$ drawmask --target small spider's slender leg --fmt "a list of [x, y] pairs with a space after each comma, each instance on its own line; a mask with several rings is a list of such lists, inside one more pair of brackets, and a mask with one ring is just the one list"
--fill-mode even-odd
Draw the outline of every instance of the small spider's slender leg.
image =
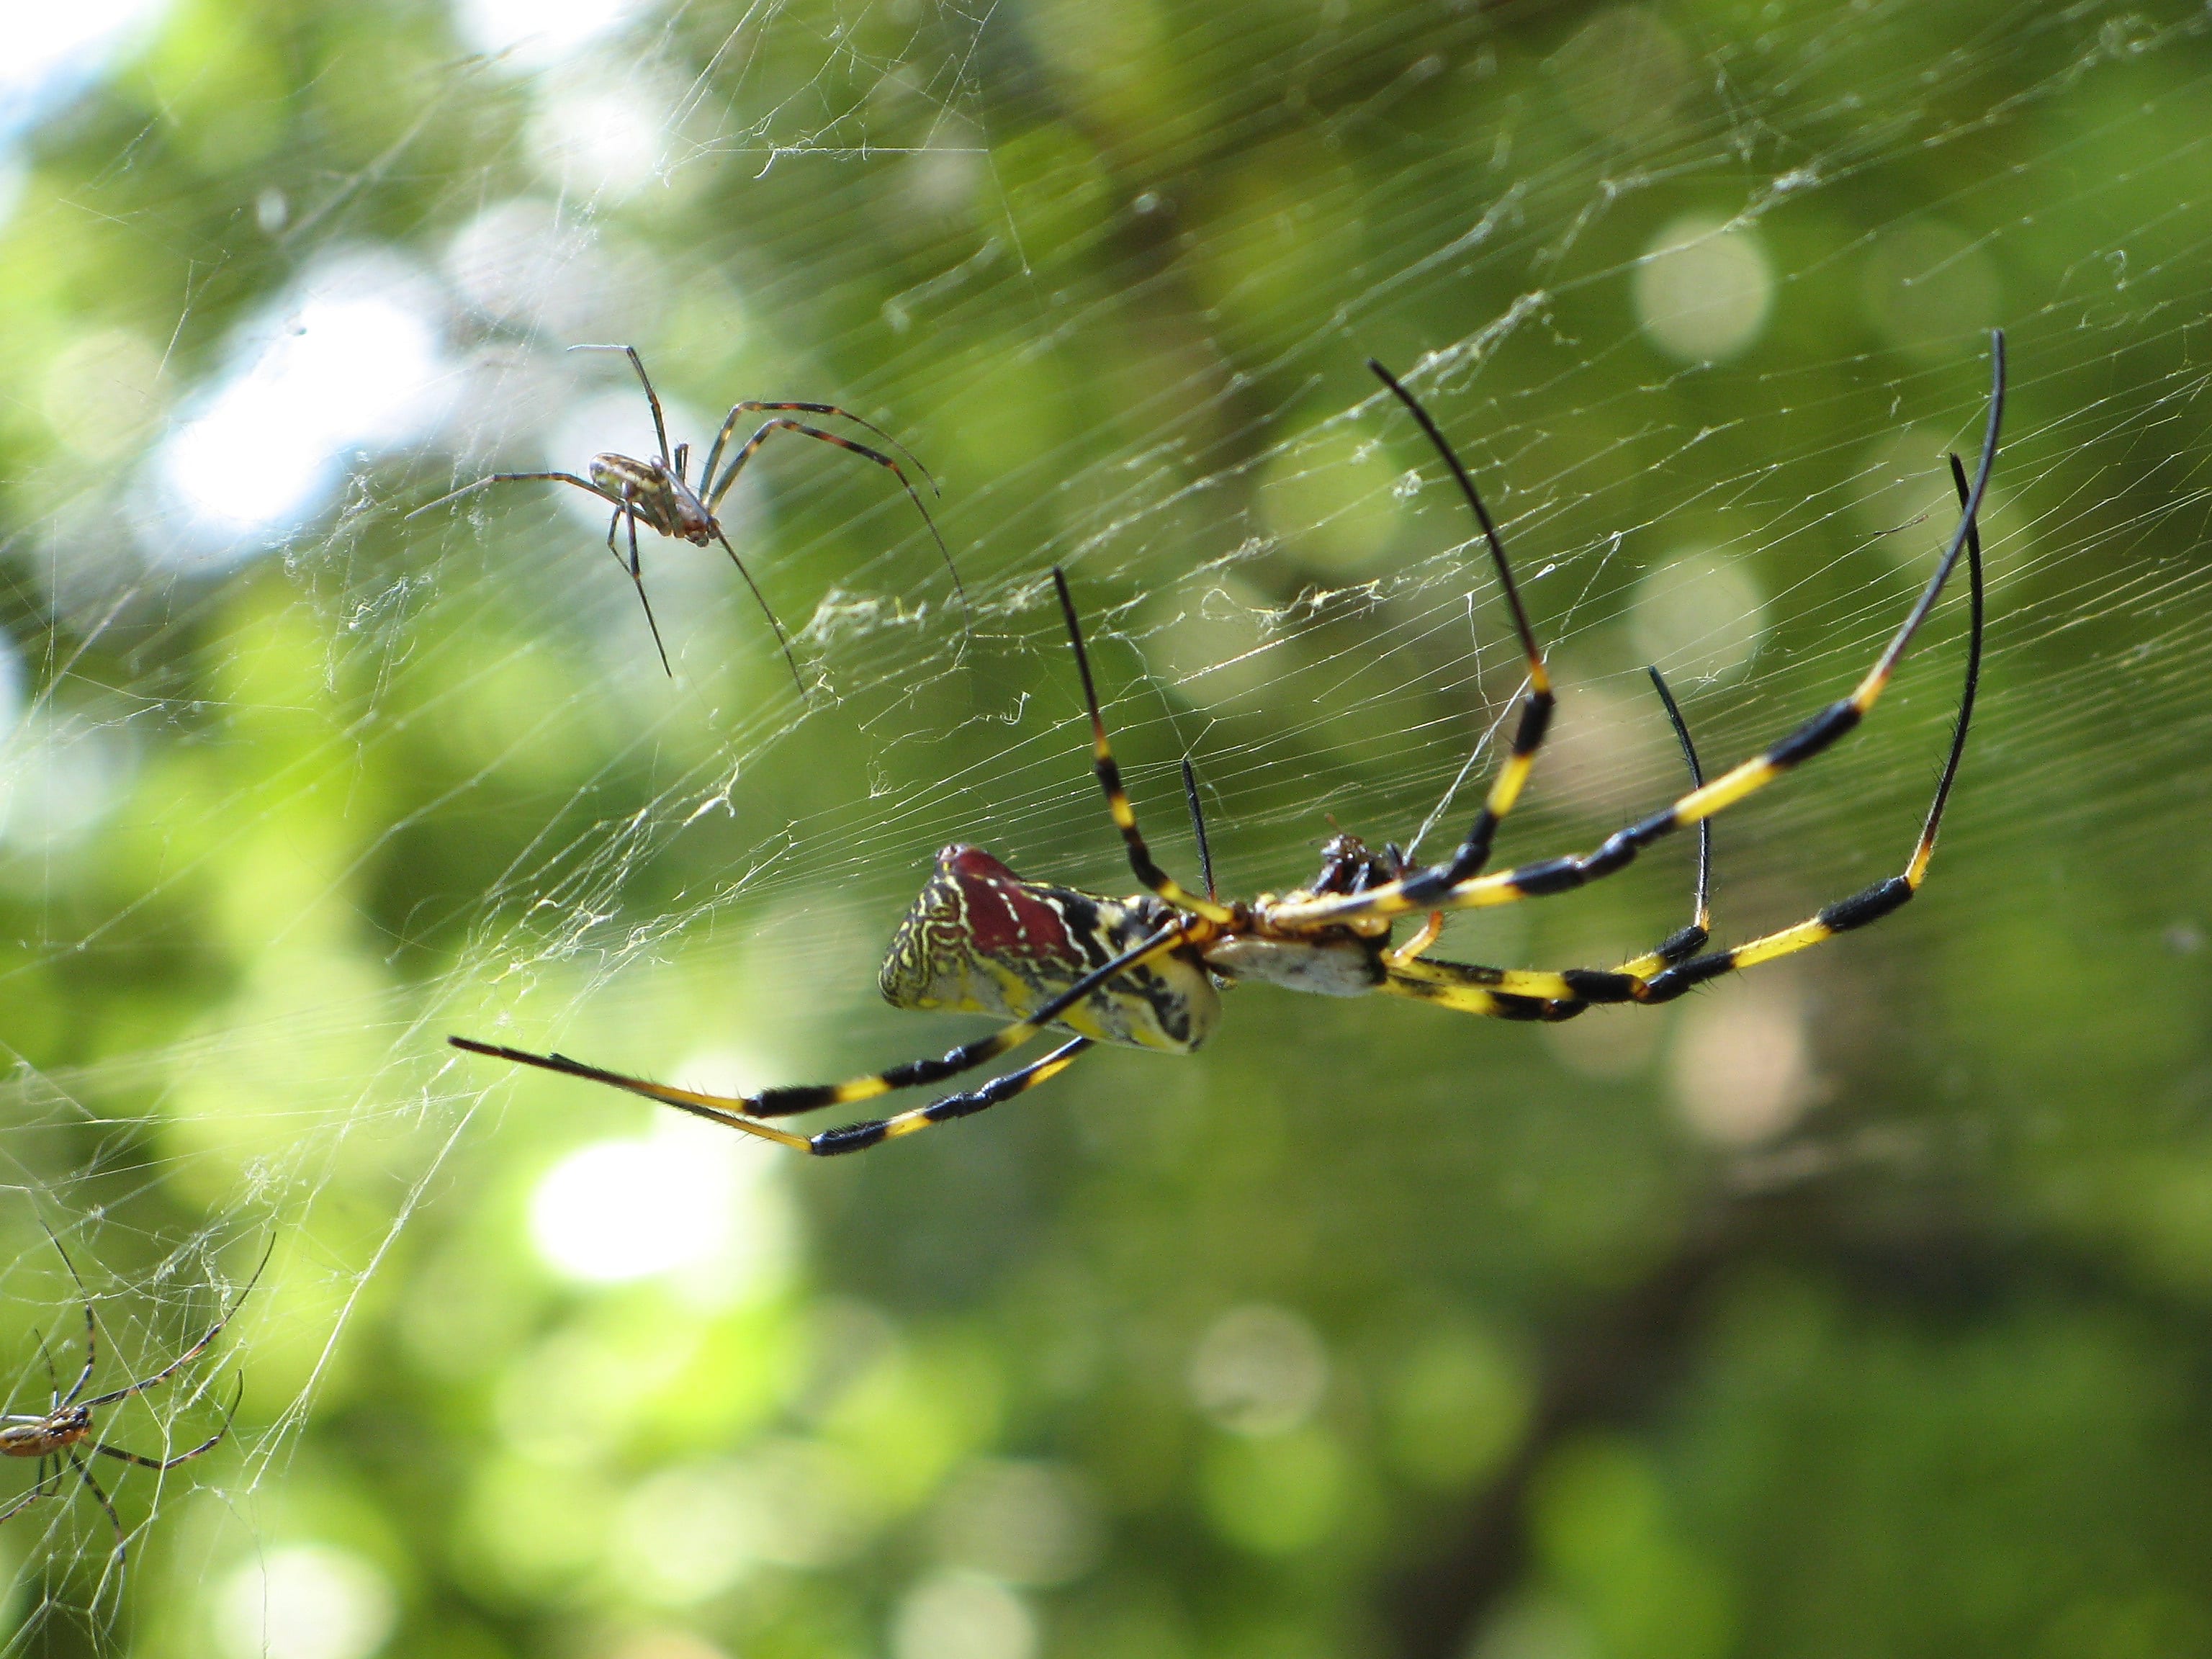
[[837, 416], [852, 422], [875, 434], [903, 455], [932, 489], [933, 494], [942, 495], [932, 474], [910, 449], [885, 429], [840, 406], [821, 403], [747, 400], [732, 406], [710, 448], [701, 477], [703, 483], [711, 483], [723, 449], [744, 415], [759, 412], [793, 412]]
[[794, 682], [803, 697], [806, 693], [787, 634], [763, 593], [717, 521], [714, 525], [714, 533], [723, 546], [771, 626]]
[[1370, 358], [1368, 367], [1413, 416], [1449, 468], [1486, 539], [1525, 660], [1526, 690], [1522, 697], [1520, 719], [1507, 756], [1465, 840], [1449, 860], [1420, 879], [1438, 890], [1470, 878], [1486, 864], [1497, 830], [1518, 799], [1547, 732], [1556, 701], [1544, 660], [1497, 529], [1467, 470], [1425, 408], [1379, 362]]
[[58, 1237], [41, 1220], [40, 1224], [49, 1237], [78, 1291], [84, 1309], [86, 1328], [84, 1363], [66, 1396], [62, 1395], [54, 1376], [53, 1362], [42, 1334], [40, 1341], [54, 1388], [52, 1411], [75, 1402], [90, 1380], [96, 1361], [96, 1328], [91, 1297]]
[[73, 1447], [65, 1451], [69, 1462], [106, 1513], [117, 1538], [113, 1558], [119, 1571], [125, 1565], [126, 1534], [111, 1499], [92, 1474], [89, 1468]]
[[787, 430], [853, 453], [886, 468], [896, 477], [922, 517], [951, 574], [964, 611], [969, 607], [963, 580], [947, 546], [924, 501], [896, 461], [882, 453], [839, 435], [792, 419], [780, 418], [765, 422], [738, 453], [717, 483], [710, 476], [714, 453], [721, 448], [719, 437], [701, 479], [702, 487], [709, 486], [703, 498], [709, 513], [718, 515], [721, 503], [745, 465], [775, 431]]
[[557, 1054], [542, 1054], [450, 1036], [447, 1042], [457, 1048], [610, 1085], [678, 1108], [799, 1150], [811, 1150], [810, 1138], [761, 1121], [868, 1099], [901, 1088], [925, 1086], [980, 1066], [1032, 1039], [1057, 1018], [1104, 983], [1190, 941], [1194, 924], [1179, 921], [1169, 923], [1095, 969], [1021, 1018], [991, 1034], [951, 1049], [940, 1057], [916, 1060], [836, 1085], [776, 1086], [750, 1096], [725, 1097], [680, 1089], [592, 1066]]
[[1114, 822], [1127, 846], [1130, 863], [1139, 882], [1168, 903], [1221, 926], [1235, 921], [1236, 912], [1209, 897], [1201, 898], [1183, 888], [1155, 863], [1140, 831], [1110, 745], [1078, 618], [1064, 572], [1055, 565], [1052, 574], [1078, 665], [1093, 738], [1094, 770]]
[[571, 473], [560, 471], [494, 474], [450, 492], [403, 515], [404, 522], [492, 484], [503, 482], [533, 481], [557, 481], [574, 485], [604, 500], [608, 499], [605, 493], [585, 479]]
[[53, 1460], [54, 1467], [51, 1474], [48, 1469], [49, 1457], [42, 1455], [38, 1462], [37, 1478], [33, 1486], [0, 1510], [0, 1523], [3, 1523], [40, 1499], [55, 1496], [59, 1477], [58, 1460]]
[[1957, 530], [1914, 605], [1875, 662], [1849, 696], [1822, 709], [1770, 747], [1650, 816], [1615, 833], [1589, 854], [1559, 857], [1440, 887], [1434, 869], [1360, 893], [1272, 906], [1266, 919], [1277, 927], [1297, 930], [1422, 909], [1484, 908], [1571, 890], [1627, 867], [1644, 847], [1733, 805], [1829, 748], [1861, 722], [1882, 694], [1905, 652], [1929, 617], [1966, 547], [1994, 465], [2004, 404], [2005, 353], [2002, 331], [1991, 331], [1992, 386], [1984, 443]]
[[631, 345], [614, 343], [581, 343], [569, 347], [568, 350], [620, 351], [627, 356], [637, 374], [651, 408], [661, 461], [674, 470], [662, 406], [635, 348]]
[[[1978, 526], [1970, 516], [1966, 528], [1971, 617], [1965, 682], [1949, 750], [1919, 836], [1903, 872], [1826, 907], [1805, 921], [1722, 951], [1692, 957], [1652, 976], [1640, 1002], [1668, 1001], [1706, 980], [1794, 953], [1881, 919], [1911, 901], [1923, 884], [1933, 857], [1940, 827], [1962, 759], [1978, 690], [1984, 631], [1984, 572]], [[1948, 458], [1961, 504], [1972, 509], [1970, 489], [1962, 463], [1954, 453]]]
[[1217, 900], [1218, 893], [1206, 830], [1192, 762], [1186, 757], [1181, 763], [1187, 801], [1208, 900]]
[[273, 1236], [258, 1265], [237, 1297], [201, 1337], [155, 1373], [125, 1386], [82, 1402], [88, 1408], [104, 1407], [133, 1397], [161, 1383], [204, 1353], [222, 1332], [252, 1291], [272, 1256], [275, 1241]]
[[242, 1401], [242, 1371], [238, 1376], [238, 1385], [222, 1425], [216, 1432], [190, 1449], [163, 1459], [155, 1459], [92, 1439], [85, 1443], [88, 1449], [122, 1462], [157, 1471], [167, 1471], [206, 1454], [222, 1443], [230, 1432], [239, 1404]]
[[677, 480], [680, 483], [685, 482], [690, 447], [687, 442], [678, 442], [674, 447], [674, 465]]
[[666, 675], [672, 679], [672, 671], [641, 578], [641, 568], [637, 536], [637, 523], [633, 487], [625, 483], [623, 488], [623, 505], [617, 516], [627, 520], [629, 556], [626, 568], [635, 585]]

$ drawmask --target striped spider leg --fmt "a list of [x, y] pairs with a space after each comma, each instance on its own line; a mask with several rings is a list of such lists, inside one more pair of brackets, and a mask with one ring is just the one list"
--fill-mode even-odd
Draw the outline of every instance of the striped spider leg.
[[[659, 454], [646, 460], [610, 452], [594, 456], [587, 465], [588, 479], [564, 471], [490, 474], [406, 514], [409, 520], [495, 483], [525, 481], [557, 481], [585, 490], [613, 506], [607, 534], [607, 549], [633, 581], [665, 673], [673, 673], [642, 580], [637, 532], [640, 521], [663, 536], [703, 546], [719, 541], [769, 623], [795, 684], [805, 690], [787, 634], [718, 520], [720, 507], [744, 465], [773, 433], [784, 429], [854, 453], [890, 471], [913, 501], [939, 550], [965, 609], [967, 598], [948, 549], [925, 504], [899, 463], [879, 451], [814, 426], [781, 416], [763, 424], [716, 480], [715, 471], [724, 448], [741, 418], [748, 413], [791, 411], [838, 416], [860, 425], [899, 449], [934, 491], [936, 486], [919, 461], [880, 428], [836, 405], [815, 403], [744, 401], [732, 408], [708, 452], [696, 489], [687, 477], [690, 446], [680, 442], [671, 450], [663, 408], [635, 346], [592, 343], [570, 347], [570, 350], [621, 351], [635, 368], [652, 411]], [[628, 559], [617, 546], [617, 532], [627, 526]]]
[[[2002, 331], [1991, 331], [1991, 392], [1978, 465], [1962, 496], [1960, 522], [1944, 553], [1905, 619], [1850, 695], [1825, 708], [1764, 751], [1613, 836], [1589, 854], [1547, 860], [1490, 875], [1460, 874], [1466, 847], [1449, 864], [1414, 872], [1358, 895], [1297, 895], [1261, 906], [1264, 922], [1295, 931], [1319, 926], [1358, 926], [1422, 909], [1484, 908], [1573, 890], [1625, 868], [1649, 844], [1737, 803], [1824, 750], [1856, 726], [1874, 707], [1971, 544], [1978, 563], [1978, 517], [1997, 451], [2006, 386], [2005, 340]], [[1912, 879], [1901, 875], [1832, 907], [1838, 932], [1867, 924], [1909, 900], [1926, 870], [1922, 858]], [[1469, 844], [1485, 830], [1479, 818]]]
[[[165, 1458], [153, 1458], [106, 1443], [94, 1437], [94, 1411], [140, 1395], [166, 1382], [206, 1352], [250, 1295], [273, 1252], [273, 1241], [243, 1291], [207, 1331], [168, 1364], [146, 1376], [89, 1399], [82, 1397], [96, 1364], [96, 1327], [91, 1299], [70, 1259], [49, 1229], [49, 1234], [82, 1297], [85, 1315], [84, 1358], [81, 1370], [65, 1395], [57, 1380], [46, 1413], [0, 1414], [0, 1456], [37, 1459], [37, 1478], [33, 1486], [0, 1511], [2, 1523], [42, 1498], [58, 1495], [64, 1459], [101, 1506], [115, 1533], [114, 1559], [119, 1570], [125, 1559], [126, 1535], [110, 1498], [93, 1475], [82, 1454], [88, 1451], [137, 1467], [164, 1473], [213, 1450], [228, 1435], [239, 1401], [235, 1397], [221, 1428], [199, 1444]], [[46, 1364], [52, 1377], [51, 1352]]]
[[[1449, 464], [1486, 543], [1526, 659], [1527, 685], [1510, 750], [1466, 840], [1445, 864], [1422, 867], [1341, 833], [1325, 844], [1319, 875], [1291, 894], [1227, 902], [1214, 892], [1208, 853], [1205, 896], [1182, 887], [1152, 859], [1111, 747], [1073, 597], [1062, 572], [1052, 573], [1091, 725], [1093, 772], [1143, 893], [1117, 900], [1020, 877], [981, 847], [948, 846], [892, 941], [878, 976], [881, 993], [897, 1007], [980, 1013], [1005, 1022], [998, 1031], [929, 1058], [833, 1084], [774, 1087], [732, 1097], [686, 1091], [570, 1060], [453, 1036], [455, 1048], [626, 1090], [816, 1156], [855, 1152], [1008, 1100], [1066, 1069], [1085, 1048], [1102, 1042], [1182, 1054], [1200, 1046], [1218, 1020], [1220, 984], [1250, 978], [1306, 994], [1349, 998], [1379, 992], [1504, 1020], [1564, 1020], [1598, 1003], [1661, 1003], [1710, 978], [1796, 951], [1879, 919], [1909, 901], [1924, 878], [1966, 738], [1978, 680], [1984, 617], [1978, 514], [1995, 459], [2004, 393], [2003, 336], [1992, 335], [1992, 394], [1979, 467], [1972, 482], [1952, 458], [1962, 516], [1948, 549], [1904, 623], [1856, 690], [1758, 757], [1706, 781], [1677, 706], [1656, 668], [1650, 673], [1688, 762], [1692, 787], [1672, 805], [1609, 838], [1596, 852], [1482, 875], [1497, 830], [1517, 800], [1549, 725], [1553, 694], [1496, 528], [1464, 469], [1423, 408], [1378, 364], [1374, 368]], [[1872, 706], [1963, 555], [1968, 562], [1972, 607], [1965, 691], [1937, 792], [1905, 872], [1826, 908], [1808, 921], [1723, 951], [1699, 954], [1709, 939], [1710, 818], [1841, 738]], [[1701, 839], [1694, 921], [1652, 951], [1611, 969], [1503, 969], [1428, 957], [1445, 912], [1569, 890], [1623, 867], [1643, 846], [1693, 823]], [[1055, 1026], [1073, 1037], [1032, 1064], [919, 1108], [805, 1136], [772, 1120], [942, 1082], [991, 1062]], [[1392, 944], [1397, 922], [1423, 910], [1430, 919], [1405, 945]], [[1183, 775], [1201, 848], [1206, 844], [1188, 763]]]

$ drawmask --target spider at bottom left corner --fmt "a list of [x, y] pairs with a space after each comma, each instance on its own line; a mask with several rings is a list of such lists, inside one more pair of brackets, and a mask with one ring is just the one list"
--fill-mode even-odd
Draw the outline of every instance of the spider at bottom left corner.
[[166, 1382], [203, 1354], [223, 1331], [255, 1286], [270, 1258], [267, 1250], [240, 1296], [198, 1340], [170, 1362], [150, 1375], [88, 1399], [82, 1397], [96, 1365], [96, 1324], [90, 1294], [57, 1238], [52, 1242], [82, 1297], [85, 1317], [84, 1358], [80, 1371], [65, 1395], [61, 1391], [50, 1352], [46, 1358], [53, 1390], [47, 1411], [33, 1413], [0, 1413], [0, 1456], [37, 1459], [39, 1476], [31, 1488], [0, 1510], [0, 1523], [11, 1519], [40, 1499], [58, 1495], [64, 1460], [99, 1502], [115, 1532], [114, 1559], [120, 1569], [126, 1556], [126, 1534], [110, 1497], [93, 1475], [79, 1449], [137, 1467], [164, 1473], [211, 1452], [228, 1434], [239, 1400], [234, 1398], [221, 1427], [205, 1440], [183, 1452], [156, 1459], [106, 1443], [94, 1437], [94, 1411], [140, 1395]]

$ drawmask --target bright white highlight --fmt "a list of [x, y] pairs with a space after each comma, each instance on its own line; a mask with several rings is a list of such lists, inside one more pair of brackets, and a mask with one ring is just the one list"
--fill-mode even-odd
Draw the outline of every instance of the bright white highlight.
[[395, 1597], [383, 1573], [359, 1554], [327, 1545], [305, 1544], [277, 1548], [234, 1571], [216, 1593], [214, 1609], [217, 1646], [232, 1659], [366, 1659], [379, 1650], [392, 1633], [397, 1613]]
[[0, 145], [15, 139], [100, 77], [118, 52], [131, 38], [151, 31], [167, 9], [168, 0], [70, 0], [70, 3], [17, 3], [0, 9], [6, 21], [7, 51], [0, 56]]
[[567, 1155], [541, 1179], [532, 1198], [529, 1219], [532, 1242], [546, 1264], [565, 1276], [585, 1283], [615, 1284], [685, 1269], [712, 1268], [714, 1284], [726, 1294], [750, 1288], [781, 1272], [790, 1254], [791, 1217], [776, 1180], [773, 1149], [745, 1144], [726, 1129], [668, 1113], [647, 1137], [592, 1142]]
[[528, 139], [540, 172], [565, 195], [586, 198], [633, 195], [663, 173], [667, 157], [666, 130], [678, 90], [664, 87], [647, 76], [632, 76], [611, 84], [604, 75], [564, 76], [540, 89], [539, 106], [528, 127]]
[[199, 408], [159, 449], [152, 470], [161, 508], [155, 522], [139, 525], [141, 544], [153, 562], [184, 568], [220, 568], [283, 540], [330, 500], [348, 454], [386, 451], [422, 436], [440, 423], [447, 392], [435, 289], [428, 279], [394, 256], [368, 252], [342, 258], [308, 275], [283, 301], [241, 331], [232, 350], [232, 368]]
[[617, 29], [641, 9], [640, 0], [457, 0], [454, 21], [458, 31], [473, 48], [499, 58], [505, 66], [521, 72], [541, 69], [580, 52]]
[[1689, 215], [1670, 222], [1655, 239], [1634, 273], [1633, 297], [1639, 324], [1648, 340], [1662, 352], [1686, 362], [1715, 362], [1736, 356], [1758, 339], [1771, 312], [1775, 284], [1769, 262], [1757, 235], [1747, 229], [1728, 229], [1723, 222], [1706, 215]]

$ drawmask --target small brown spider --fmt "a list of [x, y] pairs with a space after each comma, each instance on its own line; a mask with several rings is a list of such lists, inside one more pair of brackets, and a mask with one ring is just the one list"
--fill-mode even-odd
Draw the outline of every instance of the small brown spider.
[[[562, 471], [490, 474], [410, 512], [407, 520], [499, 482], [562, 481], [613, 505], [606, 546], [635, 586], [665, 672], [673, 675], [642, 581], [637, 534], [640, 521], [664, 536], [702, 546], [719, 539], [768, 619], [802, 695], [805, 690], [786, 633], [718, 521], [719, 507], [752, 456], [775, 432], [789, 431], [857, 454], [890, 471], [904, 488], [937, 543], [964, 608], [968, 600], [956, 566], [921, 497], [896, 461], [872, 448], [781, 414], [762, 424], [716, 478], [722, 453], [744, 414], [793, 412], [839, 416], [875, 433], [903, 453], [933, 489], [937, 487], [920, 462], [879, 427], [838, 406], [822, 403], [742, 401], [732, 408], [709, 450], [696, 486], [686, 477], [690, 446], [681, 442], [671, 452], [662, 406], [635, 346], [597, 343], [572, 346], [571, 350], [622, 351], [633, 364], [650, 405], [659, 447], [659, 457], [642, 460], [611, 452], [594, 456], [588, 465], [589, 480]], [[617, 550], [616, 533], [627, 521], [629, 558]]]
[[[114, 1556], [119, 1568], [125, 1556], [125, 1534], [112, 1502], [78, 1452], [79, 1446], [126, 1463], [158, 1471], [167, 1471], [210, 1452], [228, 1435], [238, 1401], [235, 1397], [222, 1428], [198, 1446], [165, 1459], [151, 1458], [94, 1439], [94, 1411], [139, 1395], [165, 1382], [206, 1351], [252, 1291], [270, 1257], [267, 1251], [240, 1297], [203, 1336], [170, 1363], [147, 1377], [90, 1399], [80, 1398], [94, 1370], [96, 1331], [91, 1299], [67, 1254], [49, 1230], [49, 1235], [82, 1297], [86, 1323], [84, 1362], [67, 1395], [60, 1393], [57, 1377], [49, 1409], [42, 1413], [0, 1414], [0, 1456], [39, 1459], [38, 1480], [31, 1489], [0, 1510], [0, 1523], [8, 1521], [40, 1498], [57, 1496], [64, 1457], [104, 1509], [116, 1535]], [[46, 1357], [50, 1376], [53, 1376], [51, 1353]]]

